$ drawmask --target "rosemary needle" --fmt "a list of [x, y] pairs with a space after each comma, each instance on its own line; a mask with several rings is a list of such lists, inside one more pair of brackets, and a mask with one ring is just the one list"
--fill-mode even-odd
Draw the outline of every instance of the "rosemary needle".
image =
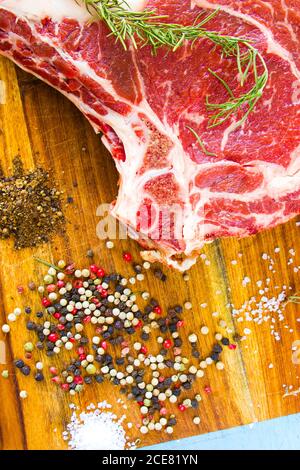
[[205, 155], [210, 156], [216, 156], [216, 154], [208, 151], [206, 148], [204, 143], [199, 136], [196, 131], [192, 128], [188, 126], [185, 127], [194, 135], [202, 150], [205, 154]]
[[[255, 84], [247, 91], [239, 96], [235, 96], [229, 85], [215, 72], [210, 70], [211, 74], [224, 86], [229, 95], [228, 101], [221, 103], [212, 103], [207, 96], [206, 102], [207, 108], [211, 113], [209, 117], [208, 127], [213, 128], [222, 124], [241, 110], [245, 114], [235, 123], [235, 129], [242, 125], [254, 109], [262, 95], [268, 81], [268, 69], [264, 59], [257, 49], [247, 40], [243, 38], [224, 35], [218, 32], [207, 30], [203, 27], [219, 13], [219, 8], [207, 15], [203, 11], [192, 25], [184, 25], [165, 22], [168, 16], [156, 15], [154, 10], [145, 9], [141, 11], [132, 11], [125, 0], [84, 0], [85, 5], [89, 12], [104, 21], [110, 30], [110, 35], [114, 36], [123, 46], [127, 50], [129, 40], [135, 49], [148, 45], [152, 47], [153, 53], [156, 53], [157, 49], [164, 46], [174, 51], [184, 45], [187, 40], [193, 43], [200, 38], [207, 39], [221, 48], [222, 57], [234, 57], [236, 60], [240, 84], [242, 88], [251, 76]], [[203, 150], [202, 142], [198, 135], [197, 139]]]
[[287, 303], [291, 302], [292, 303], [299, 304], [300, 302], [300, 296], [296, 294], [295, 295], [288, 297], [288, 299]]
[[54, 268], [56, 271], [60, 271], [60, 268], [46, 261], [35, 256], [33, 256], [33, 258], [35, 261], [48, 267]]

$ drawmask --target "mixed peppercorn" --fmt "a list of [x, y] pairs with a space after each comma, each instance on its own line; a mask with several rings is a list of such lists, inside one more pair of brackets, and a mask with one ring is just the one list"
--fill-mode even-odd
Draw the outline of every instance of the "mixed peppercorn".
[[[146, 261], [142, 266], [134, 265], [135, 276], [128, 279], [117, 273], [106, 273], [102, 267], [94, 264], [85, 269], [79, 270], [72, 264], [66, 265], [64, 261], [59, 261], [57, 266], [50, 266], [43, 285], [38, 288], [43, 309], [36, 313], [36, 318], [32, 318], [32, 310], [28, 307], [24, 310], [28, 316], [27, 329], [36, 335], [36, 342], [29, 341], [24, 345], [25, 355], [24, 359], [16, 359], [14, 365], [24, 376], [31, 375], [31, 367], [26, 363], [26, 359], [31, 359], [35, 348], [42, 351], [50, 358], [58, 355], [64, 350], [72, 352], [74, 356], [62, 371], [53, 365], [49, 369], [51, 380], [71, 395], [78, 393], [87, 385], [100, 384], [106, 379], [120, 388], [120, 392], [139, 404], [142, 422], [139, 430], [144, 434], [152, 430], [164, 430], [171, 435], [177, 418], [168, 411], [168, 403], [177, 405], [179, 411], [184, 412], [188, 407], [197, 410], [202, 396], [192, 394], [193, 382], [205, 375], [205, 369], [215, 363], [218, 370], [223, 370], [224, 364], [219, 360], [224, 347], [235, 347], [230, 340], [219, 333], [215, 334], [215, 342], [209, 355], [204, 358], [199, 348], [199, 340], [196, 333], [191, 333], [188, 337], [189, 352], [183, 356], [183, 349], [187, 347], [183, 340], [184, 323], [182, 306], [175, 305], [167, 309], [166, 314], [155, 299], [151, 298], [149, 293], [143, 292], [141, 298], [148, 301], [142, 309], [138, 306], [136, 293], [128, 286], [144, 278], [142, 271], [151, 267]], [[34, 377], [38, 383], [44, 380], [44, 365], [40, 361], [35, 364]], [[157, 346], [149, 350], [148, 342], [154, 338]], [[123, 257], [126, 262], [132, 262], [132, 256], [125, 252]], [[206, 336], [210, 330], [204, 325], [199, 332]], [[94, 328], [92, 335], [87, 333], [87, 324]], [[200, 424], [199, 416], [194, 416], [193, 423]], [[208, 385], [204, 390], [211, 394], [211, 390]], [[190, 397], [183, 397], [186, 392]]]

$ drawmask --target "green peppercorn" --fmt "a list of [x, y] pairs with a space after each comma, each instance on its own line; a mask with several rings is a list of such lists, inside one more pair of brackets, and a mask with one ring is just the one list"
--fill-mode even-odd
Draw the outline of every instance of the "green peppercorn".
[[29, 342], [27, 342], [26, 344], [25, 342], [24, 349], [27, 352], [32, 352], [34, 348], [34, 347], [33, 343]]
[[86, 368], [86, 372], [90, 375], [94, 375], [96, 372], [96, 368], [93, 364], [89, 364]]

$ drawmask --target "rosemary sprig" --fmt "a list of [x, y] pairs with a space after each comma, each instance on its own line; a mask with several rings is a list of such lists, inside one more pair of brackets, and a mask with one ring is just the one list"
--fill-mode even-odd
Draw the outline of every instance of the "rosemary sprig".
[[164, 15], [156, 15], [155, 11], [147, 9], [138, 12], [130, 10], [126, 0], [84, 0], [85, 5], [91, 14], [95, 14], [106, 23], [111, 31], [110, 35], [115, 36], [117, 41], [121, 42], [125, 50], [128, 50], [127, 40], [130, 40], [135, 48], [142, 47], [148, 45], [152, 46], [154, 53], [160, 46], [165, 46], [170, 48], [174, 51], [184, 44], [185, 40], [194, 41], [202, 37], [206, 37], [207, 31], [202, 27], [218, 14], [218, 9], [210, 14], [205, 16], [204, 12], [199, 15], [196, 22], [192, 25], [186, 26], [179, 24], [161, 22], [168, 17]]
[[[267, 66], [263, 57], [247, 40], [242, 43], [249, 50], [241, 57], [239, 44], [237, 44], [236, 55], [237, 65], [239, 72], [241, 86], [243, 86], [249, 75], [251, 70], [253, 75], [254, 83], [250, 90], [237, 97], [236, 97], [228, 84], [216, 73], [211, 70], [208, 71], [225, 87], [229, 95], [229, 101], [222, 103], [210, 103], [208, 96], [206, 99], [206, 104], [209, 111], [215, 112], [209, 119], [209, 128], [213, 128], [222, 124], [229, 119], [232, 115], [236, 115], [240, 108], [244, 110], [244, 114], [236, 123], [234, 127], [235, 129], [242, 125], [246, 120], [255, 107], [262, 95], [268, 81], [269, 75]], [[258, 69], [259, 66], [263, 69], [259, 75]]]
[[[193, 45], [195, 41], [201, 38], [207, 39], [222, 49], [222, 57], [235, 57], [239, 76], [240, 85], [244, 86], [250, 75], [255, 82], [251, 89], [240, 96], [236, 97], [227, 83], [215, 72], [210, 70], [211, 75], [223, 84], [229, 95], [228, 101], [221, 103], [213, 103], [206, 99], [207, 109], [212, 112], [209, 119], [209, 128], [213, 128], [222, 124], [241, 110], [245, 114], [235, 123], [235, 129], [242, 125], [254, 109], [261, 96], [268, 81], [268, 69], [263, 57], [253, 46], [249, 41], [244, 38], [223, 35], [218, 32], [205, 30], [204, 26], [219, 13], [219, 8], [207, 15], [203, 12], [192, 25], [185, 25], [163, 22], [168, 16], [156, 15], [155, 10], [132, 11], [125, 0], [84, 0], [84, 4], [91, 14], [95, 15], [107, 24], [113, 36], [123, 45], [124, 49], [128, 50], [128, 40], [136, 48], [151, 45], [154, 54], [159, 47], [165, 46], [174, 51], [184, 45], [186, 41], [190, 41]], [[201, 140], [197, 139], [200, 145]]]

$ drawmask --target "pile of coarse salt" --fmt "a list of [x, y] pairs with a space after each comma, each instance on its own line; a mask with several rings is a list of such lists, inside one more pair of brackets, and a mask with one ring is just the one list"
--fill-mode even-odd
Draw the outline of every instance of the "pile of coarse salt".
[[135, 443], [129, 442], [122, 424], [126, 418], [124, 414], [119, 420], [114, 413], [107, 410], [112, 407], [106, 402], [98, 403], [98, 409], [92, 404], [87, 407], [87, 412], [83, 412], [77, 415], [73, 405], [73, 412], [70, 423], [67, 426], [67, 430], [63, 434], [64, 440], [68, 440], [69, 448], [73, 450], [122, 450], [135, 448]]
[[[253, 296], [243, 304], [240, 308], [236, 308], [233, 304], [227, 304], [230, 306], [233, 316], [237, 322], [253, 322], [259, 325], [263, 323], [269, 323], [270, 325], [271, 335], [273, 335], [276, 341], [280, 341], [281, 337], [279, 332], [275, 329], [278, 322], [280, 323], [286, 321], [284, 311], [288, 296], [288, 292], [291, 288], [284, 285], [280, 293], [276, 296], [267, 294], [269, 288], [262, 289], [259, 291], [260, 297]], [[294, 330], [286, 324], [284, 328], [289, 330], [290, 334]], [[245, 335], [250, 333], [249, 327], [244, 329]], [[263, 287], [260, 283], [258, 287]]]

